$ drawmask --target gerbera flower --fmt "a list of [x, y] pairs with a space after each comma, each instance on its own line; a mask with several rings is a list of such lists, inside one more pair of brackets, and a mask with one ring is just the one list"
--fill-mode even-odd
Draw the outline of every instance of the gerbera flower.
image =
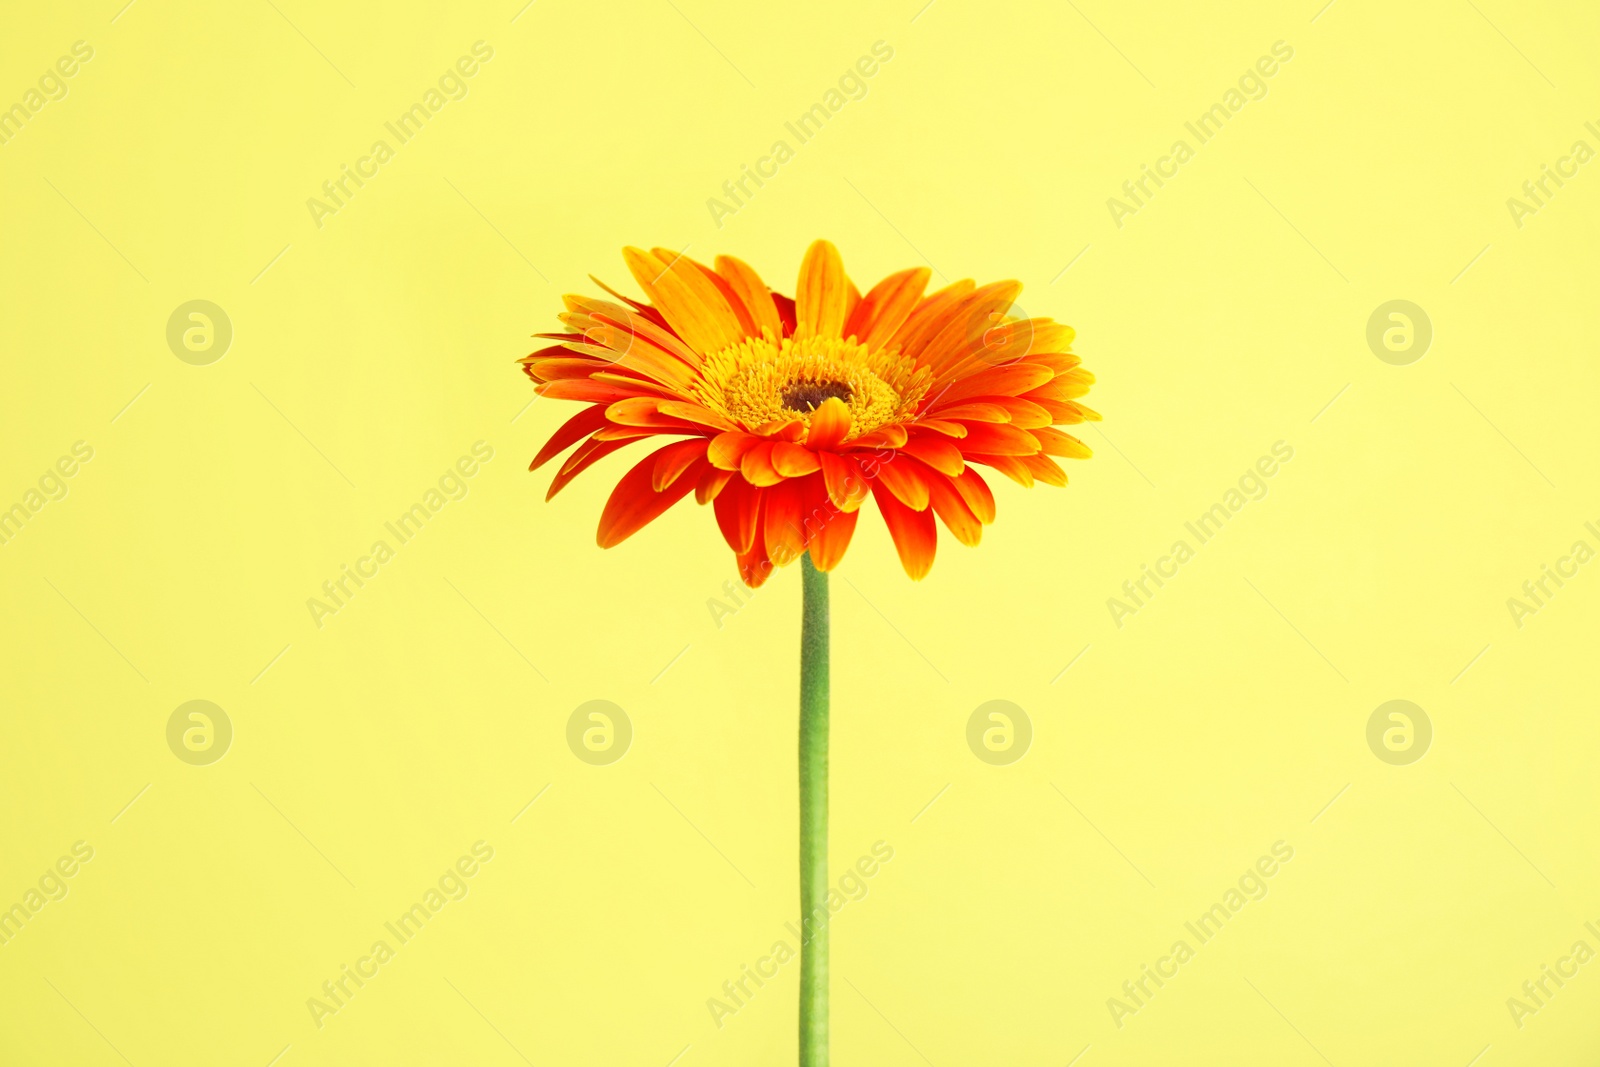
[[961, 281], [924, 296], [931, 272], [921, 267], [891, 274], [862, 296], [846, 275], [837, 248], [819, 239], [804, 256], [794, 299], [772, 292], [751, 267], [734, 257], [718, 256], [713, 269], [669, 250], [624, 249], [624, 259], [649, 302], [633, 301], [598, 283], [623, 303], [569, 294], [561, 320], [570, 332], [536, 335], [557, 342], [521, 360], [541, 395], [588, 404], [559, 428], [531, 464], [537, 468], [576, 444], [551, 483], [547, 500], [593, 463], [638, 439], [674, 438], [633, 466], [615, 487], [599, 521], [598, 543], [614, 547], [693, 491], [701, 504], [712, 503], [719, 526], [750, 587], [808, 551], [817, 569], [830, 571], [844, 556], [866, 498], [876, 501], [907, 574], [918, 580], [929, 573], [936, 549], [936, 516], [959, 541], [974, 546], [996, 513], [993, 492], [972, 465], [988, 466], [1023, 484], [1066, 485], [1066, 474], [1052, 457], [1088, 458], [1090, 448], [1054, 426], [1100, 419], [1079, 401], [1094, 380], [1070, 351], [1071, 327], [1011, 313], [1021, 284]]

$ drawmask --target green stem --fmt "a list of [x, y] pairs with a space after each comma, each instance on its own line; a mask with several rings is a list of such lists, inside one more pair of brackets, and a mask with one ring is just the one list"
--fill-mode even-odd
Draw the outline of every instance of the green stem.
[[828, 1067], [828, 1008], [829, 970], [827, 912], [828, 876], [827, 846], [828, 836], [829, 628], [829, 576], [814, 566], [808, 553], [802, 559], [803, 605], [801, 641], [799, 749], [800, 814], [800, 880], [801, 926], [807, 937], [801, 948], [799, 1024], [799, 1067]]

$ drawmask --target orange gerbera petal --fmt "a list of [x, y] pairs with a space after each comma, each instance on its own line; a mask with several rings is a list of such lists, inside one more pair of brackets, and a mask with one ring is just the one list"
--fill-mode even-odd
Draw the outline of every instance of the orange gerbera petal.
[[889, 424], [853, 440], [851, 444], [858, 448], [871, 448], [886, 447], [894, 450], [904, 445], [908, 438], [908, 432], [903, 425]]
[[1068, 484], [1068, 479], [1064, 470], [1052, 459], [1043, 453], [1017, 457], [1037, 480], [1062, 488]]
[[[579, 332], [567, 332], [563, 333], [547, 332], [543, 332], [532, 335], [544, 339], [553, 339], [561, 342], [565, 345], [580, 344], [584, 342], [584, 336]], [[561, 318], [559, 312], [557, 318]]]
[[570, 455], [554, 477], [547, 491], [546, 500], [549, 501], [579, 474], [605, 456], [627, 445], [631, 439], [617, 440], [602, 440], [592, 437]]
[[627, 301], [634, 310], [630, 311], [618, 305], [602, 306], [591, 310], [591, 315], [600, 322], [606, 322], [630, 334], [635, 339], [628, 344], [647, 343], [679, 359], [688, 366], [698, 368], [703, 358], [673, 332], [659, 313], [647, 306]]
[[804, 439], [806, 431], [804, 421], [797, 419], [789, 420], [785, 419], [764, 423], [756, 428], [755, 432], [760, 436], [771, 440], [780, 441], [798, 442]]
[[754, 545], [760, 512], [761, 493], [741, 476], [734, 473], [714, 502], [715, 516], [726, 541], [736, 554], [748, 553]]
[[1081, 358], [1075, 354], [1051, 352], [1032, 352], [1026, 357], [1027, 361], [1049, 367], [1058, 373], [1062, 373], [1080, 366]]
[[834, 506], [842, 511], [853, 512], [859, 508], [869, 493], [866, 479], [859, 464], [853, 457], [829, 452], [820, 452], [819, 457], [827, 495]]
[[620, 293], [592, 274], [588, 277], [599, 287], [611, 295], [621, 300], [641, 316], [649, 320], [662, 329], [670, 329], [661, 313], [647, 303], [640, 302]]
[[774, 441], [760, 440], [757, 444], [743, 455], [740, 462], [740, 471], [747, 480], [759, 487], [773, 486], [784, 480], [784, 475], [777, 470], [773, 463]]
[[674, 418], [723, 431], [736, 430], [736, 424], [730, 419], [700, 405], [688, 402], [667, 400], [659, 403], [659, 412]]
[[770, 330], [775, 337], [782, 337], [784, 330], [771, 291], [754, 270], [741, 260], [731, 256], [718, 256], [715, 261], [715, 267], [718, 274], [725, 279], [750, 312], [758, 335], [765, 330]]
[[724, 296], [698, 268], [680, 258], [664, 259], [638, 248], [624, 249], [625, 261], [638, 284], [643, 288], [676, 334], [700, 355], [709, 355], [729, 347], [743, 338], [744, 332], [736, 315]]
[[1022, 461], [1025, 457], [1009, 455], [982, 455], [969, 453], [964, 456], [968, 462], [991, 466], [1026, 488], [1032, 487], [1034, 480], [1032, 469]]
[[[571, 344], [569, 348], [600, 360], [608, 366], [601, 368], [614, 373], [623, 372], [646, 379], [668, 391], [679, 393], [691, 389], [697, 378], [696, 369], [675, 356], [619, 327], [598, 321], [588, 328], [589, 343]], [[548, 361], [538, 366], [542, 373]]]
[[1059, 335], [1061, 328], [1049, 319], [1014, 319], [1003, 313], [990, 313], [988, 323], [979, 331], [974, 331], [967, 343], [953, 348], [940, 363], [938, 372], [941, 379], [950, 380], [977, 372], [987, 366], [999, 366], [1024, 361], [1054, 363], [1063, 358], [1076, 360], [1076, 356], [1061, 356], [1058, 349], [1047, 347], [1051, 339]]
[[1028, 393], [1018, 397], [1042, 408], [1049, 412], [1056, 423], [1065, 424], [1076, 424], [1088, 421], [1102, 421], [1098, 412], [1074, 401], [1060, 401], [1032, 393]]
[[810, 245], [802, 265], [795, 299], [797, 332], [826, 337], [841, 337], [846, 318], [850, 286], [837, 248], [829, 241], [819, 240]]
[[847, 290], [844, 306], [844, 319], [847, 323], [861, 302], [862, 297], [854, 282], [846, 278]]
[[697, 503], [704, 505], [718, 498], [725, 487], [734, 476], [734, 472], [723, 470], [708, 465], [695, 487]]
[[748, 552], [737, 555], [736, 559], [742, 582], [752, 590], [764, 584], [775, 568], [773, 563], [767, 555], [764, 546], [759, 543]]
[[591, 403], [609, 403], [633, 397], [652, 395], [661, 396], [660, 392], [643, 382], [628, 386], [591, 378], [584, 379], [560, 379], [536, 387], [540, 395], [552, 399], [574, 400]]
[[524, 365], [536, 364], [543, 360], [571, 355], [570, 350], [560, 344], [542, 348], [519, 359], [518, 362]]
[[[760, 331], [755, 322], [753, 314], [733, 286], [724, 278], [711, 268], [688, 257], [683, 258], [699, 270], [723, 296], [739, 323], [741, 329], [745, 336], [760, 336]], [[669, 260], [675, 255], [670, 249], [656, 248], [651, 250], [658, 259]]]
[[626, 389], [630, 395], [640, 395], [661, 398], [670, 398], [676, 395], [670, 388], [642, 379], [632, 373], [618, 370], [612, 365], [607, 365], [606, 369], [594, 371], [590, 378], [593, 382], [620, 386]]
[[763, 538], [761, 513], [765, 511], [767, 490], [752, 490], [759, 505], [753, 528], [751, 546], [744, 552], [735, 554], [741, 578], [745, 585], [753, 589], [762, 585], [773, 571], [774, 565], [768, 554]]
[[609, 424], [595, 432], [593, 438], [600, 441], [614, 441], [625, 442], [631, 440], [654, 436], [668, 431], [653, 427], [641, 427]]
[[524, 360], [524, 366], [529, 376], [536, 382], [542, 383], [560, 379], [585, 378], [599, 368], [595, 360], [587, 357], [574, 357], [570, 349], [560, 347], [554, 350], [565, 354], [559, 357], [545, 358], [534, 361]]
[[932, 510], [961, 543], [970, 547], [978, 545], [981, 539], [983, 525], [949, 479], [936, 476], [927, 479]]
[[945, 325], [946, 317], [952, 308], [974, 290], [975, 286], [971, 280], [963, 280], [951, 284], [921, 300], [902, 325], [886, 343], [886, 347], [894, 347], [914, 355], [919, 352], [923, 344]]
[[787, 442], [773, 442], [772, 455], [772, 465], [784, 478], [796, 478], [816, 472], [820, 469], [820, 462], [815, 452], [804, 446]]
[[985, 369], [969, 376], [946, 384], [938, 391], [937, 398], [930, 406], [930, 412], [937, 412], [942, 407], [952, 405], [956, 402], [986, 395], [1019, 395], [1045, 385], [1052, 379], [1054, 373], [1047, 368], [1027, 363], [1020, 363]]
[[983, 525], [993, 524], [996, 516], [996, 507], [992, 492], [980, 474], [969, 466], [963, 472], [961, 476], [952, 480], [952, 484], [968, 507]]
[[933, 511], [929, 510], [913, 510], [904, 504], [877, 479], [872, 484], [872, 492], [887, 526], [904, 569], [913, 580], [920, 580], [929, 573], [934, 559], [937, 537]]
[[664, 424], [673, 425], [674, 421], [661, 418], [659, 406], [661, 402], [660, 397], [641, 397], [635, 396], [613, 402], [605, 409], [607, 419], [613, 423], [626, 426], [651, 427]]
[[[988, 402], [1001, 407], [1007, 412], [1011, 424], [1021, 429], [1034, 429], [1050, 426], [1053, 420], [1050, 412], [1034, 402], [1017, 397], [993, 397], [984, 399]], [[667, 410], [664, 404], [663, 411]]]
[[785, 336], [792, 335], [797, 327], [795, 301], [791, 298], [778, 293], [774, 292], [773, 297], [774, 304], [778, 312], [780, 320], [783, 325], [783, 332]]
[[998, 402], [1000, 398], [985, 397], [978, 399], [957, 403], [947, 407], [941, 407], [938, 412], [940, 418], [944, 419], [1002, 423], [1011, 421], [1010, 412], [1004, 405]]
[[874, 493], [880, 484], [887, 488], [898, 500], [911, 509], [919, 511], [925, 510], [929, 504], [928, 487], [920, 472], [916, 470], [914, 461], [906, 461], [900, 454], [866, 469], [875, 475]]
[[756, 446], [761, 440], [755, 436], [740, 430], [734, 430], [721, 433], [711, 439], [708, 450], [708, 458], [715, 466], [728, 470], [738, 470], [744, 454]]
[[[626, 473], [614, 489], [602, 513], [597, 532], [597, 541], [601, 548], [614, 547], [664, 512], [693, 489], [698, 479], [698, 472], [680, 477], [666, 490], [657, 493], [652, 487], [656, 465], [661, 456], [677, 446], [670, 445], [646, 457]], [[692, 464], [688, 471], [695, 471]]]
[[931, 338], [918, 357], [938, 375], [975, 349], [980, 349], [988, 345], [1002, 323], [1004, 314], [1021, 290], [1020, 282], [1006, 281], [980, 287], [952, 307], [948, 314], [949, 321]]
[[584, 409], [567, 420], [555, 433], [536, 456], [530, 465], [530, 471], [537, 469], [556, 455], [607, 424], [604, 406], [596, 405]]
[[927, 267], [898, 272], [887, 277], [871, 289], [853, 311], [844, 329], [845, 336], [855, 336], [869, 349], [881, 348], [896, 332], [920, 300], [931, 274]]
[[912, 434], [902, 448], [903, 452], [920, 460], [935, 470], [952, 477], [960, 474], [964, 468], [961, 449], [947, 438], [936, 435], [923, 433]]
[[[651, 487], [656, 493], [664, 492], [689, 470], [699, 464], [706, 454], [707, 442], [703, 437], [668, 445], [654, 453], [657, 458], [652, 473]], [[706, 468], [711, 469], [709, 464], [703, 464]]]
[[921, 430], [938, 433], [945, 436], [959, 439], [967, 436], [967, 429], [964, 424], [940, 419], [920, 418], [917, 423], [917, 427]]
[[673, 336], [642, 317], [615, 303], [572, 296], [565, 297], [569, 311], [558, 318], [581, 334], [581, 341], [568, 341], [570, 349], [637, 371], [665, 384], [680, 388], [692, 384], [700, 360]]
[[981, 423], [968, 423], [968, 436], [962, 441], [961, 448], [962, 453], [985, 453], [995, 455], [1029, 455], [1039, 452], [1041, 448], [1039, 440], [1030, 433], [1007, 424]]
[[812, 412], [806, 442], [808, 447], [819, 450], [833, 449], [842, 444], [851, 429], [852, 421], [849, 409], [841, 398], [835, 396], [827, 399]]
[[835, 568], [842, 559], [854, 533], [859, 516], [859, 511], [845, 511], [830, 509], [825, 520], [817, 529], [811, 541], [809, 549], [813, 564], [820, 570], [829, 571]]
[[784, 566], [796, 559], [805, 549], [807, 537], [805, 508], [801, 505], [804, 499], [802, 481], [795, 479], [787, 479], [764, 491], [762, 519], [762, 531], [768, 554], [774, 564]]
[[1073, 436], [1049, 427], [1040, 427], [1029, 431], [1041, 443], [1043, 454], [1070, 458], [1085, 459], [1092, 457], [1092, 450], [1081, 440]]
[[1088, 371], [1074, 370], [1061, 374], [1056, 374], [1047, 382], [1030, 390], [1030, 397], [1039, 396], [1062, 401], [1072, 401], [1086, 394], [1094, 379]]

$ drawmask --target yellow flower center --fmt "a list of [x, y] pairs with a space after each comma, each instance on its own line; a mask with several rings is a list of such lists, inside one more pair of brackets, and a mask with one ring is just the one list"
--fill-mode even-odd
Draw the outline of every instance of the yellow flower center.
[[749, 338], [704, 360], [696, 390], [699, 401], [707, 407], [755, 429], [769, 423], [799, 420], [809, 426], [811, 414], [830, 398], [838, 398], [847, 405], [853, 420], [848, 438], [862, 436], [882, 426], [910, 418], [931, 384], [931, 372], [895, 350], [870, 351], [854, 340], [820, 336], [790, 337], [778, 342], [768, 330], [761, 338]]

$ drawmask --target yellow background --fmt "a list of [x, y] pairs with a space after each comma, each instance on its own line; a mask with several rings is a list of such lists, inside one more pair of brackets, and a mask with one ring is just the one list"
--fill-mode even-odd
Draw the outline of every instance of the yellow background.
[[[1600, 120], [1593, 6], [1483, 1], [1187, 4], [824, 3], [775, 8], [717, 0], [351, 5], [102, 1], [17, 7], [0, 38], [0, 104], [18, 100], [79, 39], [95, 54], [0, 153], [5, 418], [0, 426], [0, 506], [10, 507], [79, 439], [95, 454], [0, 552], [5, 671], [0, 906], [10, 906], [80, 839], [96, 854], [0, 953], [0, 1060], [8, 1064], [748, 1064], [793, 1062], [796, 964], [718, 1029], [705, 1004], [795, 918], [797, 572], [784, 570], [719, 629], [706, 605], [736, 573], [708, 512], [687, 502], [614, 551], [594, 547], [598, 511], [626, 458], [611, 458], [548, 505], [527, 461], [572, 405], [538, 402], [514, 362], [589, 274], [625, 284], [624, 243], [738, 254], [788, 291], [807, 242], [830, 236], [859, 283], [926, 262], [944, 279], [1019, 277], [1027, 310], [1074, 324], [1104, 420], [1066, 490], [994, 483], [1001, 515], [977, 551], [944, 539], [931, 578], [909, 583], [873, 516], [834, 578], [833, 862], [838, 870], [883, 839], [896, 853], [834, 924], [834, 1050], [838, 1065], [1068, 1064], [1553, 1065], [1595, 1062], [1600, 963], [1590, 963], [1519, 1030], [1505, 1002], [1600, 920], [1594, 653], [1600, 566], [1589, 564], [1519, 630], [1505, 604], [1600, 519], [1594, 452], [1594, 292], [1600, 168], [1589, 164], [1519, 229], [1505, 203]], [[305, 1004], [480, 839], [496, 852], [454, 901], [319, 1030]], [[480, 439], [495, 458], [337, 614], [316, 627], [305, 604]], [[1295, 458], [1136, 615], [1116, 627], [1106, 604], [1279, 439]], [[1120, 1030], [1106, 1005], [1280, 839], [1295, 859]], [[1120, 229], [1106, 204], [1280, 39], [1295, 50], [1267, 87]], [[320, 229], [305, 204], [480, 39], [494, 59]], [[881, 39], [894, 58], [720, 230], [705, 205]], [[1409, 767], [1384, 764], [1366, 746], [1367, 717], [1388, 699], [1414, 700], [1433, 722], [1432, 750]], [[611, 767], [581, 764], [564, 741], [572, 709], [599, 698], [627, 709], [633, 749]], [[990, 767], [966, 746], [968, 715], [993, 698], [1024, 707], [1036, 736], [1021, 762]], [[168, 716], [194, 698], [225, 708], [236, 734], [220, 763], [186, 766], [166, 746]], [[1367, 318], [1392, 298], [1425, 308], [1435, 337], [1420, 362], [1391, 367], [1367, 348]], [[194, 298], [225, 308], [235, 337], [220, 362], [189, 366], [165, 342], [168, 316]]]

